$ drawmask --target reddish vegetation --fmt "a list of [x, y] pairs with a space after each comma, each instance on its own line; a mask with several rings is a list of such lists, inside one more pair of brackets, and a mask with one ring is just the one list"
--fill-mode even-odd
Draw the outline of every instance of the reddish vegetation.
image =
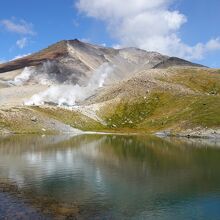
[[53, 60], [58, 58], [62, 56], [66, 56], [68, 53], [66, 43], [66, 41], [61, 41], [45, 49], [31, 55], [15, 60], [2, 64], [0, 64], [0, 73], [1, 73], [18, 69], [23, 68], [27, 66], [36, 66], [40, 64], [45, 61], [49, 60]]

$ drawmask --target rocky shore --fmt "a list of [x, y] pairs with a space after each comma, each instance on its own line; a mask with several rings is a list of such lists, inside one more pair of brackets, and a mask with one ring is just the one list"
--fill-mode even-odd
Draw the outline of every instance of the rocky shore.
[[173, 137], [171, 136], [178, 137], [194, 138], [211, 139], [219, 139], [220, 142], [220, 129], [218, 129], [204, 128], [198, 127], [193, 129], [188, 129], [180, 132], [178, 133], [167, 130], [167, 131], [156, 132], [155, 135], [161, 137]]

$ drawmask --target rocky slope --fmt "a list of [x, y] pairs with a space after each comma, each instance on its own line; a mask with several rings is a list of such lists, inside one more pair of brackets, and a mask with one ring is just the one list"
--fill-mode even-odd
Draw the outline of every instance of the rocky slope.
[[162, 68], [160, 67], [166, 68], [170, 66], [202, 66], [177, 58], [173, 58], [154, 52], [149, 52], [135, 48], [116, 49], [103, 47], [81, 42], [78, 40], [70, 40], [68, 41], [62, 41], [31, 55], [6, 63], [0, 65], [0, 73], [9, 72], [27, 67], [32, 67], [35, 77], [42, 74], [47, 75], [49, 79], [58, 83], [75, 83], [84, 84], [91, 78], [91, 74], [99, 67], [105, 63], [109, 64], [110, 66], [114, 68], [113, 72], [108, 80], [115, 81], [131, 77], [134, 73], [143, 69]]
[[[89, 131], [157, 133], [161, 135], [172, 135], [207, 137], [220, 137], [220, 71], [216, 69], [210, 69], [178, 58], [165, 56], [155, 52], [149, 52], [135, 48], [113, 49], [81, 42], [76, 40], [62, 41], [32, 55], [0, 65], [0, 133], [53, 133], [58, 131], [70, 132], [70, 126], [77, 129]], [[67, 106], [64, 101], [59, 108], [54, 100], [47, 97], [53, 96], [57, 89], [66, 85], [72, 87], [63, 87], [65, 91], [61, 90], [61, 99], [65, 99], [66, 93], [69, 99], [73, 99], [79, 96], [80, 98], [74, 106]], [[33, 96], [43, 92], [47, 99], [41, 107], [31, 106], [23, 106], [24, 102]], [[86, 90], [86, 96], [82, 95]], [[56, 89], [51, 90], [55, 85]]]

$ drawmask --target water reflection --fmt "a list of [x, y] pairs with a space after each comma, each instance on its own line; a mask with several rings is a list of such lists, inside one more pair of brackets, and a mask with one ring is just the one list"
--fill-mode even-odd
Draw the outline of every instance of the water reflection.
[[217, 142], [213, 143], [208, 143], [177, 139], [161, 139], [153, 137], [138, 136], [90, 135], [72, 137], [66, 136], [16, 136], [1, 138], [0, 143], [0, 178], [8, 178], [15, 182], [22, 188], [31, 189], [33, 193], [40, 194], [66, 202], [77, 202], [82, 209], [82, 214], [85, 218], [128, 219], [177, 219], [198, 218], [203, 219], [220, 217], [218, 209], [220, 205], [220, 149]]

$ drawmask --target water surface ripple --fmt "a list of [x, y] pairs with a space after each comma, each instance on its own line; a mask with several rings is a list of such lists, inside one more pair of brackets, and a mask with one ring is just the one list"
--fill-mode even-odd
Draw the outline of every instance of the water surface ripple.
[[[166, 220], [205, 219], [213, 220], [220, 219], [220, 147], [217, 142], [209, 142], [205, 140], [163, 139], [154, 137], [138, 136], [92, 135], [84, 135], [72, 137], [68, 136], [26, 136], [17, 135], [13, 136], [0, 138], [0, 182], [7, 179], [8, 188], [5, 193], [0, 193], [0, 218], [12, 218], [13, 213], [25, 213], [33, 218], [47, 219], [45, 213], [51, 214], [55, 217], [83, 219], [146, 219]], [[14, 195], [10, 191], [10, 184], [16, 185], [20, 196], [16, 196], [16, 190], [12, 190]], [[10, 212], [4, 211], [6, 207], [12, 207]], [[21, 203], [28, 198], [30, 203]]]

